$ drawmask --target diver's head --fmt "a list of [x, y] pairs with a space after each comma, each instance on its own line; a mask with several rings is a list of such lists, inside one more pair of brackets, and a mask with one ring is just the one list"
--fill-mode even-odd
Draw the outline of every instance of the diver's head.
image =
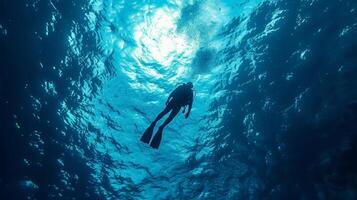
[[187, 82], [186, 84], [188, 87], [192, 89], [193, 87], [193, 83], [191, 82]]

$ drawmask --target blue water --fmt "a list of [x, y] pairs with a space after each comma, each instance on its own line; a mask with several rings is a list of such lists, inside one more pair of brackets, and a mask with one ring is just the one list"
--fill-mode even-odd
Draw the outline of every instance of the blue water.
[[[225, 199], [242, 200], [279, 199], [320, 200], [331, 199], [357, 199], [357, 38], [357, 1], [353, 0], [187, 0], [142, 0], [79, 0], [73, 1], [47, 0], [1, 0], [0, 8], [0, 199], [193, 199], [216, 200]], [[163, 108], [169, 93], [181, 83], [191, 81], [194, 85], [194, 102], [190, 117], [186, 120], [181, 113], [165, 128], [160, 150], [155, 150], [140, 142], [141, 135], [150, 123]]]

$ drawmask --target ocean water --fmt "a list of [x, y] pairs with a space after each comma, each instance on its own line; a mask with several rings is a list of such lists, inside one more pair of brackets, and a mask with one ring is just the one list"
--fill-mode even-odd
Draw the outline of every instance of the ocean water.
[[[268, 199], [327, 200], [331, 199], [352, 200], [357, 198], [357, 0], [159, 0], [0, 0], [0, 199], [113, 199], [136, 200], [146, 199], [259, 200]], [[181, 82], [193, 81], [194, 87], [194, 100], [191, 116], [186, 120], [181, 113], [165, 129], [160, 148], [156, 151], [140, 141], [141, 135], [150, 123], [163, 108], [169, 93]]]

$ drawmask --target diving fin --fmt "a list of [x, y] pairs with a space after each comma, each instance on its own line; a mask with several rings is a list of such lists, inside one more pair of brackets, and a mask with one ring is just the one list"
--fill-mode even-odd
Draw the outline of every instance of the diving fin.
[[159, 128], [156, 134], [150, 144], [151, 147], [157, 149], [158, 149], [161, 141], [162, 137], [163, 128]]
[[140, 140], [145, 143], [149, 144], [150, 141], [153, 133], [153, 131], [155, 124], [152, 123], [145, 131], [142, 136]]

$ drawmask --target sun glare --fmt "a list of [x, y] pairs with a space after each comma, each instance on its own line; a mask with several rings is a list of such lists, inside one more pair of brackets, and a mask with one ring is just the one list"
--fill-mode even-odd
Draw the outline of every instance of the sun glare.
[[[194, 46], [195, 45], [188, 41], [184, 34], [176, 33], [176, 21], [179, 16], [179, 12], [176, 10], [172, 10], [167, 8], [163, 8], [157, 10], [150, 18], [136, 26], [135, 30], [134, 37], [138, 46], [134, 51], [134, 55], [142, 60], [147, 63], [157, 63], [161, 65], [164, 70], [169, 70], [173, 62], [177, 59], [181, 59], [182, 57], [186, 57], [191, 54]], [[159, 78], [158, 74], [152, 73], [147, 73], [150, 75], [154, 75], [154, 77]], [[143, 67], [140, 64], [139, 67]]]

